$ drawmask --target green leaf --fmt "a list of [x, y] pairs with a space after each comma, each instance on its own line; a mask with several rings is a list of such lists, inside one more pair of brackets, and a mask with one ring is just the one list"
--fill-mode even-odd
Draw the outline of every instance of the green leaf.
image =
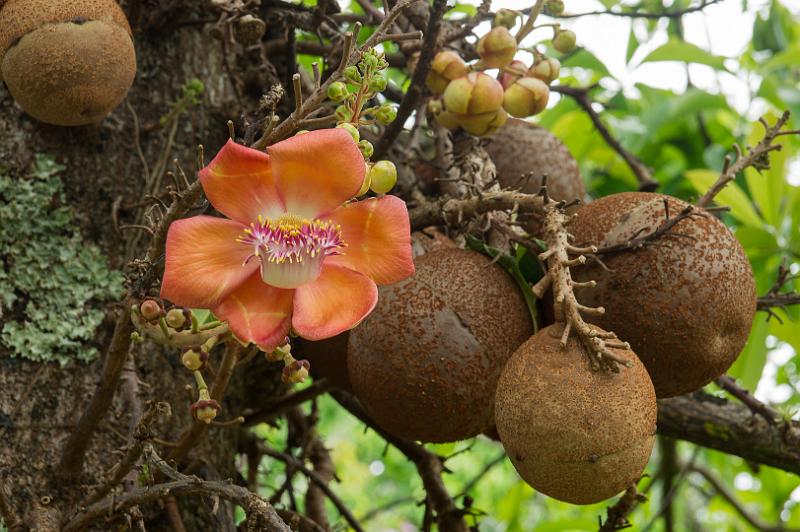
[[[717, 195], [716, 199], [719, 204], [731, 206], [731, 215], [744, 224], [759, 228], [763, 226], [764, 222], [753, 207], [751, 201], [741, 188], [735, 182], [731, 182]], [[685, 172], [685, 176], [699, 194], [703, 194], [711, 187], [718, 177], [718, 173], [712, 170], [704, 169], [693, 169]]]
[[715, 55], [693, 44], [674, 38], [663, 45], [651, 52], [642, 62], [676, 61], [681, 62], [702, 64], [710, 66], [718, 70], [727, 70], [724, 64], [725, 57]]
[[739, 357], [727, 373], [737, 379], [744, 388], [750, 390], [755, 390], [761, 377], [762, 372], [767, 356], [768, 350], [765, 343], [769, 327], [766, 317], [762, 312], [756, 315], [746, 346]]
[[562, 61], [562, 66], [567, 67], [578, 67], [587, 69], [593, 71], [601, 77], [611, 77], [611, 75], [605, 64], [601, 61], [593, 54], [584, 48], [581, 48]]

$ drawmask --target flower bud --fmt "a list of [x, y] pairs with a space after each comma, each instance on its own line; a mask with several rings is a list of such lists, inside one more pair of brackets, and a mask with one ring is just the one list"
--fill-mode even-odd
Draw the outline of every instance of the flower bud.
[[436, 94], [440, 94], [444, 92], [449, 83], [453, 80], [467, 75], [468, 71], [468, 67], [458, 54], [452, 51], [444, 51], [438, 53], [434, 58], [431, 64], [431, 68], [426, 80], [427, 86]]
[[492, 134], [507, 121], [508, 115], [504, 109], [501, 108], [496, 111], [479, 115], [466, 115], [460, 119], [460, 124], [463, 129], [472, 135], [480, 137]]
[[196, 371], [203, 367], [208, 358], [208, 354], [199, 347], [197, 345], [192, 347], [188, 347], [184, 349], [181, 355], [181, 362], [189, 371]]
[[368, 89], [372, 92], [381, 92], [386, 89], [387, 85], [387, 79], [380, 75], [373, 75], [370, 79], [368, 83]]
[[442, 112], [444, 108], [440, 99], [432, 99], [428, 101], [427, 108], [429, 112], [435, 116]]
[[492, 29], [477, 42], [477, 52], [485, 65], [491, 68], [500, 68], [508, 65], [513, 59], [517, 51], [517, 42], [506, 27], [502, 26], [497, 26]]
[[265, 351], [265, 359], [269, 362], [275, 362], [284, 360], [287, 356], [291, 355], [291, 344], [289, 343], [287, 338], [283, 345], [279, 346], [274, 349], [270, 351]]
[[327, 90], [327, 97], [334, 102], [339, 103], [345, 100], [349, 94], [349, 92], [345, 83], [337, 81], [332, 83]]
[[569, 53], [575, 48], [576, 42], [576, 34], [572, 31], [567, 29], [563, 30], [557, 30], [552, 40], [552, 45], [558, 52], [565, 53]]
[[358, 142], [358, 147], [361, 152], [362, 156], [366, 159], [370, 158], [374, 152], [374, 148], [371, 142], [366, 140], [362, 140]]
[[497, 80], [482, 72], [474, 72], [453, 81], [447, 86], [443, 96], [444, 104], [447, 111], [458, 114], [480, 114], [495, 111], [501, 107], [503, 99], [503, 88]]
[[166, 322], [169, 327], [176, 330], [182, 330], [191, 320], [188, 309], [178, 308], [173, 308], [166, 312], [165, 319]]
[[161, 318], [164, 312], [162, 304], [158, 301], [149, 297], [143, 301], [139, 307], [139, 311], [142, 318], [150, 322], [153, 322]]
[[523, 77], [528, 70], [528, 66], [522, 61], [518, 60], [513, 60], [501, 74], [499, 80], [503, 88], [506, 89], [520, 78]]
[[510, 30], [515, 26], [519, 13], [513, 10], [502, 8], [495, 15], [492, 25], [494, 27], [502, 26]]
[[547, 14], [556, 16], [561, 15], [564, 11], [565, 6], [563, 0], [547, 0], [544, 7]]
[[505, 92], [503, 104], [504, 109], [513, 116], [523, 118], [539, 113], [546, 107], [549, 97], [549, 87], [542, 81], [536, 78], [530, 77], [524, 77], [519, 80], [508, 88]]
[[346, 80], [351, 83], [358, 85], [362, 82], [362, 77], [358, 69], [355, 65], [351, 65], [344, 70], [344, 75]]
[[365, 68], [370, 68], [374, 69], [378, 67], [379, 63], [379, 58], [374, 50], [370, 49], [365, 52], [362, 57], [361, 62]]
[[541, 80], [548, 85], [558, 78], [560, 74], [560, 62], [554, 58], [545, 58], [538, 62], [528, 71], [528, 75]]
[[361, 187], [355, 197], [360, 197], [364, 195], [369, 191], [371, 183], [370, 175], [371, 165], [370, 163], [366, 163], [366, 170], [364, 179], [362, 183]]
[[221, 405], [216, 400], [210, 399], [203, 399], [202, 396], [207, 394], [201, 394], [201, 399], [192, 404], [190, 410], [192, 416], [199, 421], [209, 424], [214, 420], [222, 409]]
[[338, 121], [343, 122], [348, 122], [352, 119], [353, 115], [352, 111], [346, 106], [340, 104], [335, 111], [335, 115]]
[[296, 360], [285, 366], [282, 372], [282, 381], [287, 384], [295, 384], [302, 383], [309, 376], [310, 363], [306, 360]]
[[382, 104], [378, 110], [375, 114], [375, 118], [383, 125], [387, 125], [394, 121], [397, 115], [397, 108], [390, 104]]
[[370, 177], [370, 189], [377, 194], [384, 194], [390, 191], [395, 185], [397, 181], [397, 169], [393, 162], [386, 160], [382, 160], [375, 163], [370, 170], [369, 179]]
[[437, 114], [435, 117], [438, 123], [447, 129], [452, 130], [456, 129], [460, 125], [457, 117], [454, 113], [444, 110]]
[[357, 127], [351, 123], [347, 122], [342, 122], [335, 127], [343, 129], [349, 133], [355, 142], [359, 142], [360, 138], [360, 134]]

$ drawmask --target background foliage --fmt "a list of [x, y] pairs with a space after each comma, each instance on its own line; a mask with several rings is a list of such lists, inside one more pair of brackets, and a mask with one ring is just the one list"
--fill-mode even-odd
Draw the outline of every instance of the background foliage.
[[[650, 63], [676, 62], [685, 66], [703, 65], [712, 71], [720, 87], [733, 76], [745, 82], [750, 91], [747, 108], [738, 107], [721, 91], [696, 88], [689, 74], [686, 90], [670, 91], [641, 82], [626, 89], [599, 58], [583, 48], [563, 58], [561, 84], [577, 87], [598, 86], [592, 93], [604, 120], [621, 143], [652, 168], [662, 192], [689, 199], [706, 190], [718, 174], [733, 143], [755, 144], [764, 130], [756, 120], [762, 110], [771, 124], [784, 108], [793, 111], [790, 129], [800, 129], [800, 23], [783, 2], [762, 2], [747, 48], [738, 57], [724, 57], [684, 40], [680, 18], [632, 19], [625, 60], [629, 70]], [[800, 528], [800, 479], [769, 467], [753, 467], [738, 458], [684, 443], [676, 444], [678, 474], [672, 492], [666, 493], [662, 482], [645, 480], [641, 484], [651, 499], [631, 515], [635, 530], [666, 530], [670, 520], [676, 530], [748, 531], [754, 527], [700, 473], [680, 467], [687, 462], [710, 472], [729, 487], [746, 512], [766, 523], [788, 528]], [[412, 463], [325, 397], [320, 402], [320, 430], [330, 448], [340, 481], [335, 489], [368, 530], [415, 530], [421, 521], [423, 492]], [[564, 504], [539, 494], [522, 482], [502, 453], [501, 444], [482, 436], [472, 441], [430, 447], [448, 457], [446, 481], [451, 493], [469, 495], [482, 531], [555, 531], [596, 529], [598, 516], [604, 515], [607, 504], [580, 507]], [[719, 196], [718, 201], [732, 208], [723, 217], [744, 247], [755, 271], [759, 295], [768, 292], [783, 259], [795, 274], [800, 270], [800, 143], [795, 137], [783, 137], [784, 149], [772, 157], [772, 169], [760, 172], [750, 169]], [[758, 313], [747, 347], [729, 373], [785, 415], [797, 417], [796, 405], [800, 402], [800, 317], [796, 308], [779, 314], [783, 321]], [[597, 133], [586, 113], [571, 98], [563, 97], [535, 120], [562, 139], [578, 160], [591, 197], [638, 188], [634, 174]], [[679, 10], [698, 3], [687, 0], [626, 2], [601, 0], [607, 10], [659, 12]], [[281, 464], [272, 463], [261, 472], [263, 485], [272, 492], [285, 481]], [[259, 433], [273, 445], [282, 446], [287, 437], [285, 427], [263, 426]], [[673, 444], [663, 442], [654, 453], [646, 473], [657, 478], [662, 464], [662, 450]], [[458, 3], [448, 16], [452, 18], [474, 15], [475, 6]], [[392, 80], [399, 87], [408, 82], [405, 72], [395, 69]], [[566, 1], [568, 12], [577, 12], [590, 2]], [[362, 12], [355, 1], [349, 9]], [[301, 59], [306, 68], [313, 58]], [[651, 51], [637, 54], [641, 46]], [[665, 41], [654, 49], [650, 43]], [[708, 391], [721, 393], [711, 384]]]

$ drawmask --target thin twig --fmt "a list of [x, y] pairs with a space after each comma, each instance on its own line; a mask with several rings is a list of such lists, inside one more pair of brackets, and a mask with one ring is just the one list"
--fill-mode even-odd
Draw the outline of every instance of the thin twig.
[[636, 482], [628, 487], [622, 497], [612, 506], [607, 508], [607, 517], [605, 522], [601, 522], [598, 532], [610, 532], [627, 528], [631, 526], [627, 518], [638, 503], [646, 501], [646, 497], [638, 492]]
[[777, 419], [780, 419], [780, 413], [771, 408], [757, 399], [745, 389], [741, 387], [736, 383], [735, 379], [727, 375], [722, 375], [715, 380], [716, 384], [739, 400], [749, 408], [753, 413], [761, 416], [771, 424], [775, 423]]
[[243, 426], [250, 427], [262, 423], [267, 423], [280, 417], [296, 406], [311, 400], [331, 390], [332, 386], [327, 380], [315, 382], [310, 386], [300, 391], [292, 393], [280, 399], [274, 404], [245, 416]]
[[707, 7], [722, 1], [723, 0], [703, 0], [699, 5], [672, 11], [650, 12], [645, 12], [640, 10], [632, 11], [622, 11], [602, 10], [570, 14], [565, 13], [554, 17], [567, 19], [587, 16], [610, 15], [620, 17], [650, 19], [660, 19], [664, 18], [677, 19], [689, 14], [701, 11]]

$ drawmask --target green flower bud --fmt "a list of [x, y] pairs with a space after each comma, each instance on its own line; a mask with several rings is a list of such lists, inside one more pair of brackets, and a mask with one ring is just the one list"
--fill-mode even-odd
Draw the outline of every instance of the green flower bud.
[[369, 188], [377, 194], [384, 194], [388, 192], [393, 188], [397, 181], [397, 170], [395, 165], [390, 161], [386, 160], [382, 160], [375, 163], [372, 167], [369, 174], [371, 183]]
[[438, 115], [440, 113], [444, 110], [441, 100], [437, 99], [430, 99], [427, 106], [429, 112], [434, 115]]
[[337, 128], [343, 129], [349, 133], [355, 142], [358, 142], [360, 139], [360, 134], [357, 127], [351, 123], [347, 122], [337, 124]]
[[492, 25], [494, 27], [502, 26], [508, 29], [512, 29], [516, 24], [519, 13], [513, 10], [503, 8], [498, 11], [495, 15]]
[[444, 51], [437, 54], [432, 61], [430, 71], [426, 79], [426, 84], [434, 93], [439, 94], [444, 92], [450, 81], [467, 75], [468, 71], [468, 67], [458, 54], [452, 51]]
[[386, 89], [387, 85], [387, 79], [380, 75], [375, 75], [370, 78], [368, 85], [368, 89], [372, 92], [381, 92]]
[[327, 95], [329, 99], [335, 102], [339, 103], [345, 100], [349, 94], [349, 92], [345, 83], [337, 81], [332, 83], [327, 90]]
[[181, 363], [190, 371], [196, 371], [203, 367], [203, 366], [208, 359], [208, 353], [204, 352], [200, 347], [194, 346], [196, 347], [189, 347], [184, 350], [181, 355]]
[[361, 62], [366, 70], [366, 68], [376, 69], [378, 67], [380, 60], [379, 58], [373, 50], [368, 50], [370, 51], [365, 52], [362, 58]]
[[549, 88], [542, 80], [531, 77], [525, 77], [520, 79], [508, 88], [505, 92], [503, 106], [507, 112], [513, 116], [521, 118], [527, 117], [541, 112], [546, 107], [549, 97]]
[[528, 72], [528, 75], [539, 79], [548, 84], [559, 78], [561, 64], [556, 58], [546, 58], [536, 63]]
[[215, 400], [208, 398], [208, 393], [203, 389], [200, 394], [200, 400], [192, 404], [190, 408], [190, 412], [194, 418], [207, 424], [210, 424], [217, 416], [222, 409], [221, 405]]
[[362, 140], [358, 143], [358, 147], [361, 152], [363, 157], [366, 159], [370, 158], [374, 152], [374, 147], [368, 140]]
[[343, 122], [349, 122], [352, 118], [353, 114], [351, 110], [347, 107], [343, 105], [341, 105], [336, 108], [335, 113], [335, 117], [336, 115], [338, 121]]
[[309, 375], [310, 363], [306, 360], [296, 360], [285, 366], [282, 372], [282, 381], [287, 384], [296, 384], [304, 382]]
[[361, 83], [363, 79], [358, 69], [355, 65], [351, 65], [344, 70], [345, 79], [349, 82], [357, 85]]
[[363, 181], [361, 187], [355, 197], [360, 197], [364, 195], [368, 192], [371, 182], [370, 175], [371, 163], [365, 163], [366, 168], [364, 180]]
[[185, 309], [177, 308], [173, 308], [166, 312], [165, 319], [167, 325], [171, 328], [176, 330], [180, 330], [189, 322], [189, 318], [187, 316], [187, 312]]
[[561, 15], [564, 11], [565, 6], [563, 0], [547, 0], [544, 7], [547, 14], [556, 16]]
[[506, 27], [502, 26], [497, 26], [492, 29], [477, 42], [477, 52], [485, 65], [491, 68], [499, 68], [504, 67], [511, 63], [517, 51], [517, 42]]
[[383, 125], [387, 125], [394, 121], [397, 115], [397, 111], [396, 107], [390, 104], [383, 104], [378, 110], [375, 114], [375, 118]]
[[569, 53], [576, 47], [576, 34], [570, 30], [557, 30], [553, 38], [552, 43], [553, 47], [559, 52], [564, 53]]

